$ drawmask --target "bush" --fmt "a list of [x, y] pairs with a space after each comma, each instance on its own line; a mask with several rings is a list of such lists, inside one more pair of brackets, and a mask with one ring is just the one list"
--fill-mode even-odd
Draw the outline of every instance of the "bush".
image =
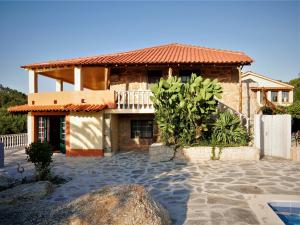
[[235, 144], [242, 145], [246, 145], [248, 140], [248, 137], [246, 129], [242, 126], [240, 119], [235, 115], [227, 111], [220, 113], [219, 117], [214, 124], [214, 125], [212, 129], [213, 133], [212, 134], [212, 143], [216, 145], [237, 145]]
[[27, 147], [26, 148], [27, 159], [28, 161], [33, 163], [35, 167], [37, 174], [37, 179], [40, 180], [46, 180], [50, 178], [51, 172], [51, 167], [50, 167], [52, 160], [53, 150], [52, 152], [52, 147], [49, 143], [45, 142], [33, 142]]
[[264, 107], [261, 107], [262, 114], [265, 115], [273, 115], [274, 113], [272, 108], [267, 106], [262, 106]]
[[151, 99], [154, 105], [155, 111], [155, 118], [161, 133], [161, 138], [167, 145], [174, 144], [177, 146], [190, 145], [200, 139], [204, 132], [208, 131], [207, 127], [208, 121], [212, 118], [212, 114], [216, 114], [218, 103], [214, 98], [221, 98], [222, 89], [220, 84], [215, 80], [205, 79], [193, 73], [190, 80], [188, 83], [182, 83], [180, 79], [181, 78], [173, 77], [166, 79], [161, 78], [161, 80], [151, 88], [153, 95]]
[[291, 115], [293, 119], [300, 119], [300, 101], [296, 102], [295, 102], [286, 108], [287, 112]]

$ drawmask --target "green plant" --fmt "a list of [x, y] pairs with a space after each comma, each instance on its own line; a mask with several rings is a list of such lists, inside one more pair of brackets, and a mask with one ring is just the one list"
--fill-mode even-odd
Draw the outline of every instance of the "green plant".
[[298, 74], [298, 78], [296, 78], [292, 80], [289, 81], [289, 84], [294, 86], [293, 94], [293, 98], [294, 102], [300, 101], [300, 78]]
[[15, 90], [5, 87], [0, 84], [0, 135], [4, 134], [8, 134], [21, 133], [26, 132], [26, 124], [27, 120], [26, 115], [14, 115], [8, 112], [7, 113], [7, 108], [11, 106], [18, 105], [26, 104], [27, 102], [27, 96], [24, 94]]
[[37, 179], [40, 180], [45, 180], [49, 179], [51, 170], [52, 155], [53, 155], [52, 147], [49, 143], [45, 142], [32, 142], [25, 150], [27, 155], [27, 159], [28, 161], [33, 163], [35, 167], [37, 174]]
[[274, 113], [272, 108], [267, 106], [262, 106], [264, 107], [260, 107], [262, 108], [260, 109], [262, 113], [262, 114], [267, 115], [273, 115]]
[[168, 145], [175, 144], [175, 149], [179, 146], [190, 145], [200, 139], [203, 133], [208, 130], [207, 126], [211, 118], [212, 114], [216, 114], [217, 108], [217, 104], [216, 98], [221, 98], [222, 89], [220, 84], [215, 80], [205, 79], [192, 73], [190, 81], [186, 83], [181, 82], [180, 78], [172, 77], [165, 79], [161, 78], [160, 81], [151, 88], [153, 95], [151, 99], [154, 105], [155, 111], [155, 118], [161, 133], [162, 140]]
[[217, 146], [224, 145], [222, 146], [235, 144], [246, 145], [247, 143], [247, 139], [248, 139], [246, 130], [241, 124], [241, 122], [239, 118], [235, 115], [228, 111], [219, 114], [219, 118], [215, 121], [212, 131], [213, 131], [212, 136], [212, 143], [216, 146]]
[[222, 147], [219, 147], [218, 153], [216, 155], [216, 146], [212, 146], [211, 155], [211, 160], [220, 160], [222, 151]]
[[300, 119], [300, 101], [296, 102], [295, 102], [289, 106], [286, 107], [286, 109], [287, 113], [291, 115], [292, 117], [292, 118], [296, 119]]

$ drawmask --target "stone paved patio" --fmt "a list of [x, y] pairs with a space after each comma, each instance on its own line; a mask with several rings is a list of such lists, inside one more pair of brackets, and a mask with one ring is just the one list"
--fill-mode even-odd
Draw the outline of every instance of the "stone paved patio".
[[[112, 157], [100, 158], [68, 158], [60, 154], [54, 154], [54, 174], [66, 177], [72, 177], [71, 181], [56, 188], [54, 192], [43, 201], [51, 203], [69, 200], [108, 184], [129, 183], [143, 184], [149, 190], [153, 197], [165, 206], [169, 211], [173, 224], [198, 224], [209, 224], [213, 225], [222, 224], [259, 224], [258, 220], [249, 207], [245, 199], [247, 194], [275, 194], [300, 195], [300, 163], [282, 160], [264, 160], [257, 162], [229, 162], [211, 161], [195, 164], [187, 163], [180, 161], [153, 163], [149, 162], [148, 155], [144, 153], [128, 152], [118, 154]], [[6, 163], [6, 172], [11, 175], [19, 177], [16, 171], [16, 163], [20, 162], [25, 168], [27, 177], [33, 173], [33, 167], [25, 161], [25, 155], [22, 150], [13, 154], [7, 154]]]

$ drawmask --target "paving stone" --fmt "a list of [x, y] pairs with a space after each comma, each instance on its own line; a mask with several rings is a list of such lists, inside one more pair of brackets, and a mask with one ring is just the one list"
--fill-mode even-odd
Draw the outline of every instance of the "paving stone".
[[262, 194], [264, 193], [262, 189], [256, 186], [244, 185], [233, 185], [231, 186], [227, 186], [226, 189], [230, 190], [235, 191], [246, 194]]
[[210, 204], [216, 204], [231, 205], [238, 206], [236, 205], [243, 206], [247, 206], [247, 203], [244, 201], [237, 200], [229, 198], [218, 196], [213, 196], [209, 195], [207, 199], [207, 203]]
[[[256, 218], [252, 213], [245, 199], [244, 194], [291, 194], [300, 195], [300, 169], [299, 164], [286, 160], [262, 160], [258, 162], [250, 162], [210, 161], [198, 163], [188, 163], [176, 161], [155, 163], [149, 162], [147, 153], [129, 152], [117, 154], [111, 157], [100, 158], [66, 157], [60, 154], [54, 154], [53, 174], [72, 178], [69, 182], [59, 186], [47, 198], [42, 200], [47, 204], [72, 200], [90, 191], [110, 184], [137, 183], [145, 186], [154, 199], [158, 201], [168, 209], [174, 225], [191, 224], [205, 224], [214, 225], [219, 224], [238, 225], [254, 224], [258, 223]], [[16, 179], [21, 179], [16, 170], [16, 162], [20, 162], [25, 169], [24, 175], [31, 176], [35, 173], [33, 165], [26, 161], [26, 155], [22, 153], [5, 158], [8, 165], [13, 165], [5, 168], [8, 175]]]
[[238, 224], [242, 223], [249, 224], [259, 224], [259, 223], [256, 216], [254, 215], [252, 211], [244, 209], [236, 208], [232, 208], [227, 210], [226, 210], [224, 214], [226, 220], [228, 224]]

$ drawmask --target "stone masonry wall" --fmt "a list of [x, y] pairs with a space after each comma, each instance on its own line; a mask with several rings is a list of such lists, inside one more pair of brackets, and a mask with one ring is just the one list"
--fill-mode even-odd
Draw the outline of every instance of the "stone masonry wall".
[[154, 137], [151, 139], [134, 138], [133, 140], [131, 137], [131, 120], [152, 120], [154, 119], [154, 115], [150, 114], [119, 114], [118, 123], [118, 133], [119, 131], [118, 140], [119, 151], [138, 150], [148, 150], [150, 145], [155, 141], [155, 138], [158, 131], [157, 130], [155, 125], [154, 128]]
[[[238, 110], [239, 108], [239, 80], [238, 71], [236, 66], [215, 66], [211, 65], [201, 66], [194, 65], [192, 66], [173, 66], [173, 75], [178, 75], [180, 70], [201, 71], [197, 73], [206, 78], [214, 79], [218, 79], [222, 86], [224, 91], [222, 97], [221, 101], [233, 108], [233, 109]], [[142, 66], [134, 66], [130, 67], [122, 67], [115, 69], [111, 69], [110, 80], [110, 90], [145, 90], [149, 89], [147, 70], [163, 70], [163, 76], [167, 78], [168, 70], [168, 66], [157, 66], [153, 67], [149, 66], [148, 67]]]

